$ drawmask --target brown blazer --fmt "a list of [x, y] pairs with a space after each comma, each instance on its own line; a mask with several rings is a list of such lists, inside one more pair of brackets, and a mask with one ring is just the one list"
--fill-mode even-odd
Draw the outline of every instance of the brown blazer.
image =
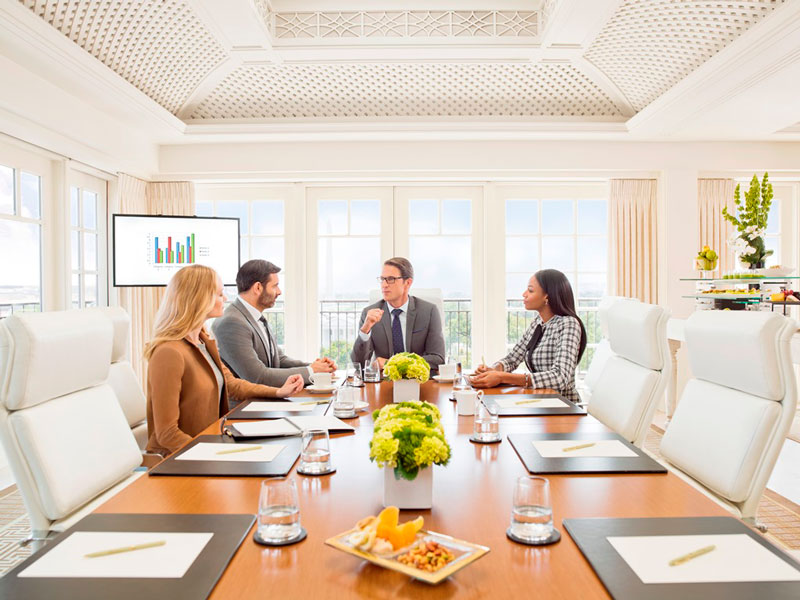
[[210, 365], [199, 349], [187, 340], [165, 342], [156, 347], [148, 361], [147, 408], [148, 442], [146, 450], [166, 456], [179, 449], [209, 425], [229, 411], [228, 396], [240, 400], [256, 397], [276, 397], [277, 388], [251, 383], [234, 377], [221, 362], [215, 341], [203, 330], [199, 336], [224, 376], [225, 382], [221, 394]]

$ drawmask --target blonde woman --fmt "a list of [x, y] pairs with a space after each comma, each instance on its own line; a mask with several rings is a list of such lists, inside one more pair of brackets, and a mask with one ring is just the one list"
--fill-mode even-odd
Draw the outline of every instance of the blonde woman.
[[145, 357], [148, 361], [147, 404], [148, 439], [147, 450], [165, 456], [177, 450], [229, 410], [228, 396], [240, 400], [256, 397], [283, 397], [303, 389], [303, 378], [298, 375], [289, 376], [281, 388], [255, 384], [235, 378], [221, 362], [215, 342], [204, 328], [205, 320], [223, 315], [223, 284], [214, 270], [203, 265], [192, 265], [179, 270], [169, 282], [165, 297], [157, 313], [153, 340], [145, 347]]

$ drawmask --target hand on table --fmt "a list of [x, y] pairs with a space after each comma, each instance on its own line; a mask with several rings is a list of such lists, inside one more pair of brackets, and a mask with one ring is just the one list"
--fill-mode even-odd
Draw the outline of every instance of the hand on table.
[[370, 332], [373, 326], [381, 320], [384, 311], [381, 309], [375, 308], [377, 309], [371, 309], [366, 315], [364, 323], [361, 328], [361, 331], [366, 334]]
[[304, 381], [302, 375], [296, 374], [288, 377], [283, 385], [277, 391], [277, 397], [285, 397], [300, 391], [304, 388]]
[[310, 365], [314, 373], [333, 373], [336, 369], [336, 365], [331, 359], [327, 358], [318, 358]]
[[493, 368], [488, 366], [485, 364], [479, 364], [475, 369], [475, 375], [481, 374], [489, 371], [494, 370]]
[[487, 369], [486, 371], [473, 375], [470, 381], [473, 387], [478, 388], [487, 388], [494, 387], [501, 384], [502, 382], [503, 373], [495, 370]]

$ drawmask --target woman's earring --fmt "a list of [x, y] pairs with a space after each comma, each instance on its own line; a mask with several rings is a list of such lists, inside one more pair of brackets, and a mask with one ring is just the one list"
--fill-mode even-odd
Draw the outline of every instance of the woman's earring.
[[549, 303], [549, 299], [546, 298], [545, 300], [545, 304], [548, 305]]

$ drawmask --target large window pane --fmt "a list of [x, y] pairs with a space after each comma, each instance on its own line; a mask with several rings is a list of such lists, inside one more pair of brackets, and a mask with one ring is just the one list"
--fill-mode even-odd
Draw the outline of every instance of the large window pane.
[[71, 185], [70, 190], [70, 223], [72, 227], [79, 227], [80, 225], [79, 191], [77, 187]]
[[573, 270], [575, 265], [574, 246], [574, 238], [570, 237], [546, 237], [542, 237], [542, 268], [549, 269], [557, 269], [565, 272]]
[[253, 258], [266, 260], [282, 268], [285, 268], [284, 247], [284, 239], [281, 237], [267, 238], [253, 237], [251, 240], [251, 250]]
[[249, 242], [250, 238], [246, 236], [240, 237], [240, 265], [250, 260]]
[[81, 308], [81, 300], [80, 296], [81, 290], [81, 274], [72, 274], [71, 279], [71, 302], [73, 308]]
[[578, 200], [578, 234], [606, 234], [607, 230], [607, 202], [604, 200]]
[[606, 271], [607, 267], [607, 240], [605, 236], [602, 237], [578, 237], [578, 257], [577, 268], [581, 271]]
[[350, 204], [350, 235], [379, 235], [381, 230], [380, 209], [380, 204], [378, 200], [353, 200]]
[[532, 274], [539, 269], [539, 258], [538, 237], [508, 237], [506, 240], [506, 270], [510, 272], [528, 272]]
[[90, 229], [97, 229], [97, 194], [90, 191], [84, 190], [82, 195], [83, 207], [83, 228]]
[[516, 199], [511, 199], [506, 201], [506, 233], [511, 235], [516, 234], [535, 234], [539, 232], [538, 200]]
[[764, 237], [765, 246], [767, 250], [774, 250], [773, 254], [765, 259], [765, 265], [768, 267], [772, 265], [781, 265], [780, 246], [780, 237], [768, 235]]
[[13, 260], [0, 260], [0, 314], [4, 315], [11, 312], [11, 308], [3, 305], [14, 305], [12, 310], [41, 310], [41, 273], [40, 228], [38, 224], [25, 223], [6, 220], [0, 220], [0, 256], [5, 257], [14, 256]]
[[251, 203], [252, 225], [250, 234], [257, 235], [282, 235], [284, 231], [284, 207], [282, 201], [255, 201]]
[[319, 235], [347, 235], [348, 231], [347, 224], [347, 200], [321, 200], [318, 204], [318, 231]]
[[97, 235], [90, 233], [83, 233], [83, 254], [84, 258], [83, 265], [83, 269], [89, 271], [97, 271]]
[[320, 300], [349, 299], [367, 298], [370, 290], [378, 287], [376, 277], [380, 275], [380, 239], [376, 238], [319, 238], [318, 287]]
[[21, 200], [21, 216], [36, 219], [40, 218], [41, 214], [41, 177], [25, 172], [21, 172], [20, 176]]
[[81, 268], [80, 251], [80, 235], [78, 231], [71, 231], [71, 268], [76, 270]]
[[14, 171], [12, 168], [0, 165], [0, 213], [5, 214], [14, 214]]
[[546, 234], [572, 234], [574, 231], [574, 209], [572, 200], [542, 200], [542, 231]]
[[411, 199], [409, 202], [409, 233], [413, 235], [426, 234], [435, 234], [439, 233], [439, 209], [438, 200], [434, 199]]
[[195, 215], [198, 216], [210, 217], [213, 216], [213, 202], [209, 201], [203, 201], [197, 200], [195, 203]]
[[98, 306], [98, 279], [97, 275], [91, 274], [85, 274], [85, 306], [89, 307]]
[[248, 205], [246, 201], [218, 201], [216, 205], [216, 216], [223, 217], [238, 217], [240, 220], [240, 235], [248, 235]]
[[780, 200], [773, 198], [768, 215], [768, 220], [766, 232], [770, 234], [780, 234]]
[[576, 295], [576, 301], [583, 299], [598, 299], [606, 295], [606, 277], [605, 273], [601, 274], [591, 273], [592, 274], [578, 273], [578, 289], [573, 291]]
[[414, 267], [415, 274], [414, 285], [421, 288], [441, 288], [444, 298], [457, 299], [466, 299], [471, 298], [471, 249], [470, 238], [465, 236], [449, 236], [445, 237], [410, 237], [410, 254], [409, 259]]
[[534, 272], [528, 273], [506, 273], [506, 298], [510, 300], [518, 300], [522, 301], [522, 294], [526, 289], [531, 276]]
[[442, 201], [442, 222], [441, 229], [443, 234], [454, 234], [471, 235], [471, 201], [466, 199], [447, 199]]

